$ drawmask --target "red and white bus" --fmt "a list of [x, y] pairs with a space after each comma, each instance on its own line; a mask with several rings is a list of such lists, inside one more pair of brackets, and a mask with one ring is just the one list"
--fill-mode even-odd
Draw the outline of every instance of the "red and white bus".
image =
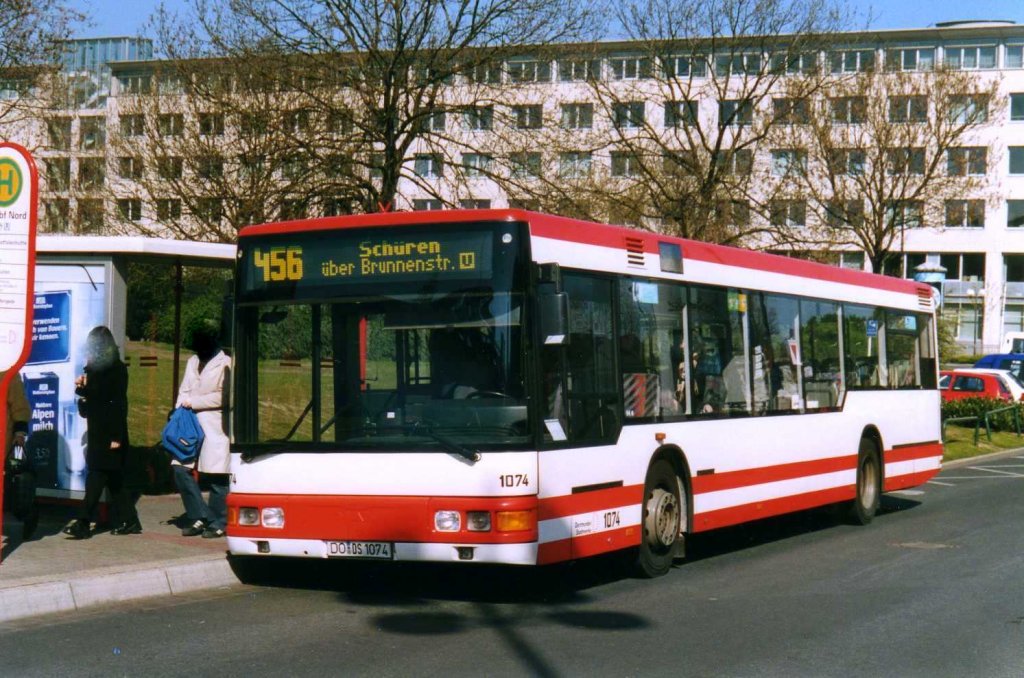
[[868, 523], [879, 507], [880, 493], [923, 484], [939, 470], [942, 453], [933, 294], [924, 284], [744, 250], [517, 210], [471, 210], [378, 214], [276, 223], [245, 228], [239, 238], [236, 304], [234, 436], [228, 541], [232, 554], [537, 565], [622, 549], [636, 549], [638, 570], [650, 576], [663, 574], [681, 554], [686, 535], [793, 511], [845, 501], [855, 522]]

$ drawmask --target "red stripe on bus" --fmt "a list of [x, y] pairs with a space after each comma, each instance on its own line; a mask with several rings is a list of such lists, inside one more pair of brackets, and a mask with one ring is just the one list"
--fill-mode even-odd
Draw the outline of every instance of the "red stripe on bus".
[[641, 537], [641, 527], [636, 525], [572, 538], [572, 558], [582, 558], [639, 545]]
[[[536, 521], [532, 529], [512, 532], [468, 532], [465, 522], [467, 511], [489, 511], [493, 514], [500, 510], [508, 511], [537, 510], [536, 496], [518, 497], [438, 497], [291, 495], [247, 494], [232, 493], [227, 497], [232, 521], [228, 530], [232, 537], [387, 541], [423, 543], [453, 542], [477, 544], [490, 543], [521, 543], [537, 541]], [[241, 507], [279, 507], [284, 509], [285, 523], [283, 528], [267, 528], [260, 526], [242, 526], [237, 524], [237, 509]], [[434, 530], [434, 515], [437, 510], [459, 510], [463, 521], [461, 530], [455, 532]]]
[[936, 475], [941, 469], [935, 468], [924, 471], [908, 474], [890, 477], [886, 477], [884, 483], [884, 491], [889, 492], [913, 487], [921, 485], [925, 483]]
[[561, 540], [539, 544], [538, 548], [537, 565], [543, 565], [567, 561], [572, 559], [572, 541], [569, 537]]
[[691, 481], [694, 495], [717, 491], [728, 490], [781, 481], [855, 469], [857, 460], [857, 455], [846, 456], [783, 464], [774, 466], [740, 470], [693, 477]]
[[554, 497], [543, 498], [539, 500], [538, 511], [538, 520], [546, 520], [602, 510], [622, 506], [638, 504], [642, 501], [643, 485], [632, 485]]
[[884, 456], [886, 464], [890, 463], [923, 459], [935, 457], [941, 458], [943, 454], [943, 447], [941, 443], [937, 442], [926, 443], [904, 446], [900, 446], [886, 452]]

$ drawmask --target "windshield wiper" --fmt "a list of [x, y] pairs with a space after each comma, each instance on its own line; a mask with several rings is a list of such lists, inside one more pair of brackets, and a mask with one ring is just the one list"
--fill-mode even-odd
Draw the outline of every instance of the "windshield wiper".
[[469, 449], [442, 435], [436, 432], [432, 426], [417, 422], [408, 427], [407, 431], [414, 435], [422, 434], [430, 438], [436, 442], [447, 451], [462, 457], [471, 462], [477, 462], [481, 458], [479, 452]]

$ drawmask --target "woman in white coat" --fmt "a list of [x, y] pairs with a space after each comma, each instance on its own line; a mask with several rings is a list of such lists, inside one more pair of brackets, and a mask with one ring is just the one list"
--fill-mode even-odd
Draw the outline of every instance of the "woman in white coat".
[[[188, 524], [182, 531], [183, 536], [202, 535], [205, 539], [225, 536], [227, 513], [226, 500], [229, 488], [230, 443], [224, 431], [228, 410], [231, 360], [220, 348], [215, 329], [203, 324], [196, 327], [192, 334], [191, 347], [195, 354], [187, 362], [176, 406], [193, 409], [205, 436], [197, 462], [187, 466], [174, 462], [174, 478], [185, 508]], [[205, 502], [193, 471], [193, 465], [204, 477], [210, 486], [209, 501]]]

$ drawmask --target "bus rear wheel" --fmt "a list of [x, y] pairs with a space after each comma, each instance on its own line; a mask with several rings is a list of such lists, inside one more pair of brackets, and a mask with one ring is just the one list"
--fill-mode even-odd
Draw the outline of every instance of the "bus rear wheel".
[[680, 482], [671, 464], [662, 458], [652, 464], [648, 471], [645, 483], [641, 525], [642, 529], [641, 542], [636, 558], [634, 570], [641, 576], [651, 578], [662, 576], [668, 572], [679, 549], [681, 539], [680, 535], [685, 513], [680, 492]]
[[880, 505], [882, 478], [880, 457], [878, 447], [874, 440], [868, 438], [864, 438], [860, 441], [856, 479], [856, 496], [848, 510], [848, 517], [853, 524], [865, 525], [869, 524], [877, 512]]

